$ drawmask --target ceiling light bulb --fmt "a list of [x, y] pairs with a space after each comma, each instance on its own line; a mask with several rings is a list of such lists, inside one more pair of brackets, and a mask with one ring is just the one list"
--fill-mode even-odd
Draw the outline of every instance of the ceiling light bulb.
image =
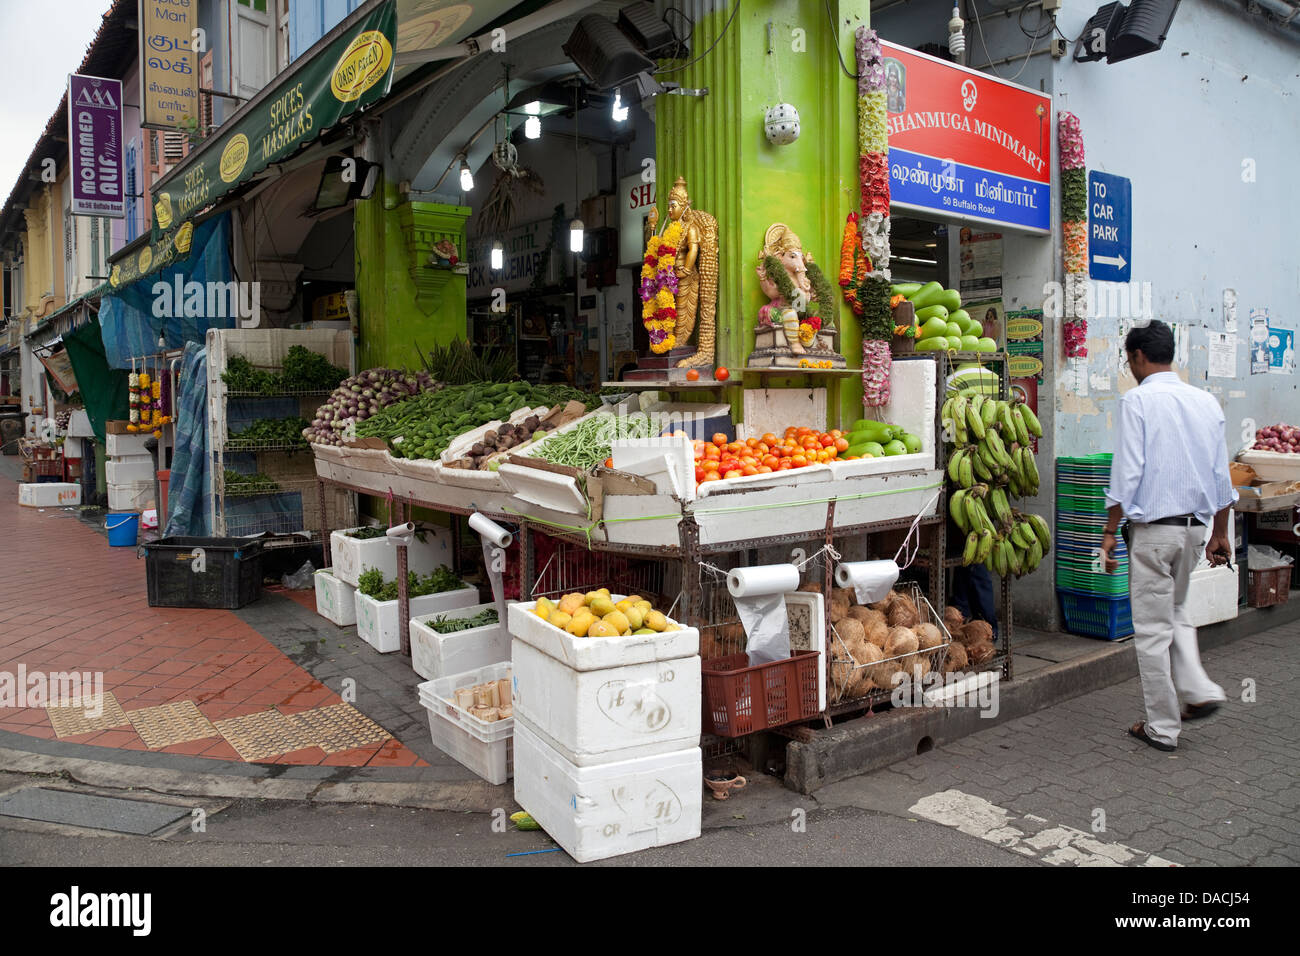
[[500, 270], [503, 266], [503, 247], [501, 241], [494, 241], [491, 250], [491, 266], [492, 270]]
[[459, 168], [460, 185], [463, 192], [468, 192], [472, 190], [474, 185], [473, 175], [465, 156], [461, 153]]
[[538, 139], [541, 134], [541, 125], [539, 116], [541, 105], [539, 101], [533, 101], [526, 104], [524, 108], [525, 113], [529, 114], [525, 124], [525, 136], [529, 139]]
[[623, 122], [627, 120], [629, 112], [628, 107], [622, 105], [621, 100], [621, 92], [616, 90], [616, 93], [612, 108], [612, 117], [615, 122]]
[[584, 236], [584, 225], [581, 220], [575, 218], [570, 225], [570, 252], [579, 253], [583, 250]]

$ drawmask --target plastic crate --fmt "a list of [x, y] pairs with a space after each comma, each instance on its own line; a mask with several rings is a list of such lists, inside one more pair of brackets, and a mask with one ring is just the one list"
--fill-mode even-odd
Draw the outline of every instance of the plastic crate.
[[1259, 608], [1272, 606], [1286, 602], [1289, 597], [1292, 569], [1291, 564], [1275, 568], [1262, 570], [1249, 569], [1248, 574], [1248, 584], [1247, 601], [1249, 606]]
[[417, 688], [418, 699], [428, 714], [432, 742], [442, 751], [490, 783], [498, 785], [505, 784], [513, 774], [513, 742], [515, 722], [513, 717], [493, 722], [483, 721], [456, 707], [453, 702], [455, 689], [474, 686], [491, 680], [510, 679], [511, 671], [509, 662], [501, 662], [474, 671], [422, 683]]
[[1134, 633], [1129, 596], [1109, 597], [1077, 592], [1058, 588], [1066, 629], [1070, 633], [1110, 640], [1114, 640]]
[[742, 653], [709, 660], [702, 669], [704, 709], [703, 714], [703, 732], [721, 737], [738, 737], [811, 718], [819, 712], [819, 669], [821, 665], [821, 653], [810, 651], [794, 651], [790, 658], [749, 667], [747, 654]]
[[224, 609], [238, 609], [256, 600], [261, 596], [263, 551], [261, 542], [237, 538], [170, 536], [145, 545], [148, 605], [155, 607], [178, 607]]

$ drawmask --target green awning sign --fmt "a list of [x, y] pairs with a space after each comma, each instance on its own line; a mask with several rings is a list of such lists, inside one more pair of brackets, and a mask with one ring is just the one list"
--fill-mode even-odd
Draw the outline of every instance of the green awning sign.
[[154, 208], [155, 237], [166, 231], [272, 165], [282, 161], [351, 114], [386, 96], [392, 82], [396, 28], [396, 0], [388, 0], [346, 31], [280, 83], [269, 96], [221, 130], [215, 140], [182, 169], [156, 197]]

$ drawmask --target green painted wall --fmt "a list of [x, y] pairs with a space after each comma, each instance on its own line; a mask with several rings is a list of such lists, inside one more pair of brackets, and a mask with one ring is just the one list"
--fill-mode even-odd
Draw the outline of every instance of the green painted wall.
[[[718, 324], [719, 364], [740, 368], [752, 347], [758, 309], [766, 302], [754, 272], [765, 231], [772, 222], [784, 222], [795, 231], [835, 288], [844, 218], [859, 205], [857, 146], [856, 82], [842, 69], [834, 38], [849, 71], [854, 71], [853, 32], [869, 20], [869, 0], [830, 0], [835, 18], [835, 38], [827, 21], [825, 0], [771, 0], [742, 6], [722, 42], [697, 64], [662, 77], [688, 88], [709, 87], [708, 97], [662, 96], [656, 98], [656, 166], [662, 217], [673, 180], [685, 175], [693, 205], [718, 218], [720, 253]], [[718, 37], [732, 8], [715, 11], [710, 0], [689, 0], [682, 6], [695, 21], [692, 55], [698, 56]], [[792, 103], [800, 114], [801, 136], [789, 146], [770, 146], [763, 131], [764, 109], [780, 102]], [[861, 366], [861, 336], [853, 313], [839, 296], [840, 349], [853, 369]], [[854, 376], [838, 380], [840, 416], [848, 422], [861, 417], [861, 379]], [[759, 387], [757, 375], [745, 384]]]

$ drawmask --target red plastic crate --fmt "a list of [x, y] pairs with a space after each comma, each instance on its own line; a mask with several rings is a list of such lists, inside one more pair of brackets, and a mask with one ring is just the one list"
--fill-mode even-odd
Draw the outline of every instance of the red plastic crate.
[[795, 651], [790, 658], [749, 667], [747, 654], [743, 653], [724, 656], [705, 662], [702, 667], [703, 691], [703, 733], [721, 737], [734, 738], [811, 718], [819, 712], [818, 678], [821, 654], [817, 651]]
[[1248, 570], [1248, 606], [1259, 608], [1285, 603], [1289, 598], [1292, 570], [1290, 564], [1277, 568], [1262, 570]]

